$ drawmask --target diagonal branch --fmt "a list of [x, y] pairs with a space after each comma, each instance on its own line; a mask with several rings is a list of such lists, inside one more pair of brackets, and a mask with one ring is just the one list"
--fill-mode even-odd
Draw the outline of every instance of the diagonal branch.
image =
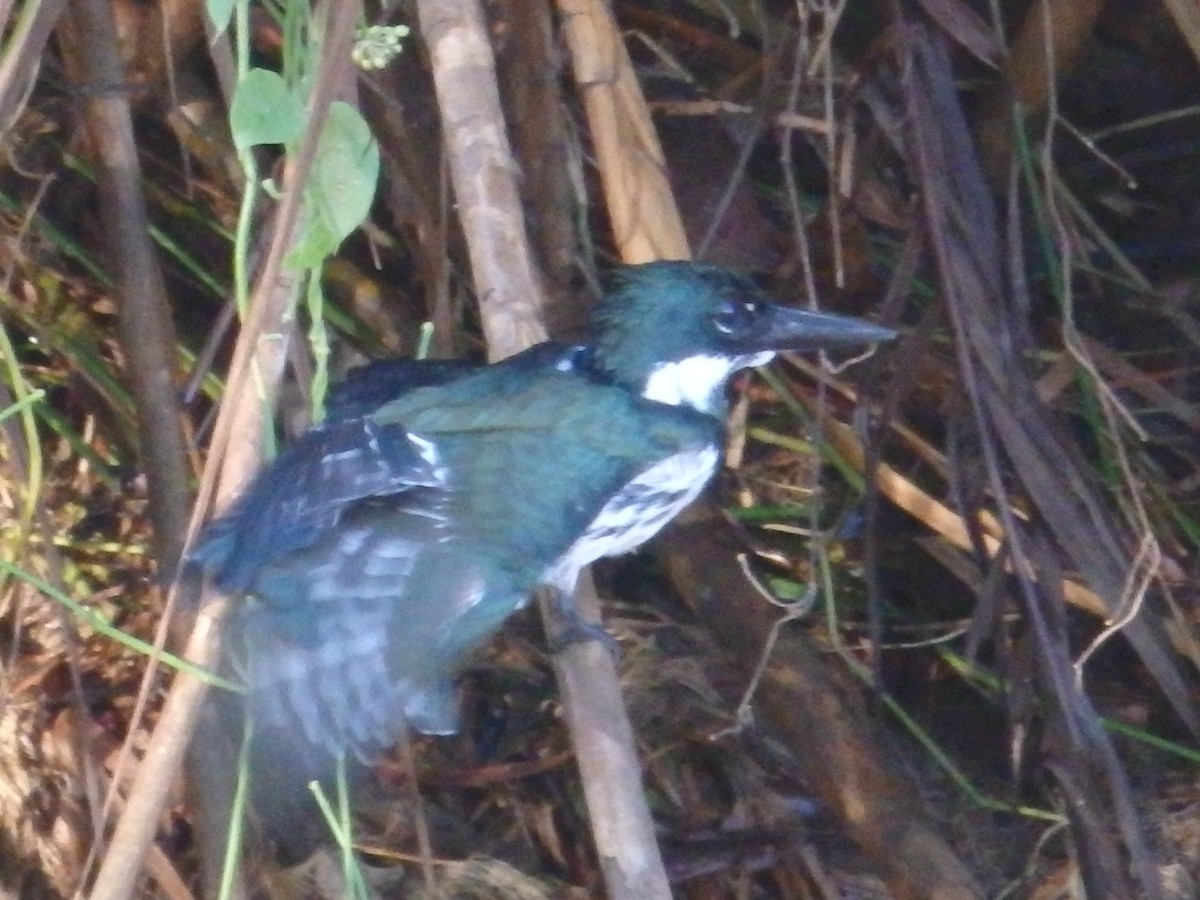
[[62, 30], [79, 52], [69, 55], [76, 79], [85, 96], [84, 115], [97, 161], [101, 216], [115, 272], [118, 323], [130, 384], [136, 400], [141, 463], [147, 475], [150, 515], [154, 528], [155, 554], [160, 572], [171, 572], [180, 557], [189, 509], [189, 470], [175, 382], [176, 340], [163, 276], [150, 235], [149, 221], [123, 70], [117, 46], [116, 26], [110, 4], [97, 0], [77, 0], [72, 5], [73, 15], [63, 21]]
[[[258, 466], [268, 405], [245, 400], [256, 396], [251, 375], [255, 371], [260, 385], [274, 387], [282, 371], [285, 340], [261, 340], [266, 335], [284, 336], [287, 332], [285, 319], [295, 294], [292, 278], [282, 266], [286, 251], [290, 248], [300, 214], [301, 190], [315, 157], [318, 137], [337, 86], [336, 73], [348, 59], [359, 3], [331, 5], [327, 42], [319, 67], [309, 108], [308, 126], [295, 159], [285, 169], [283, 191], [269, 250], [248, 317], [238, 340], [228, 378], [226, 400], [220, 411], [204, 479], [190, 526], [194, 532], [215, 498], [217, 509], [230, 502]], [[159, 721], [136, 776], [91, 895], [94, 900], [122, 900], [132, 895], [147, 849], [151, 843], [169, 787], [181, 766], [207, 686], [191, 675], [177, 674]], [[217, 658], [220, 644], [222, 604], [210, 604], [198, 618], [184, 657], [209, 668]]]
[[[422, 33], [430, 49], [454, 187], [469, 251], [491, 356], [504, 357], [543, 337], [542, 319], [545, 303], [535, 279], [514, 175], [516, 171], [503, 124], [491, 49], [478, 0], [422, 0], [419, 6]], [[642, 787], [632, 727], [624, 710], [614, 661], [604, 647], [575, 644], [555, 656], [555, 666], [609, 896], [621, 900], [668, 900], [671, 894]], [[599, 613], [589, 574], [583, 573], [577, 598], [582, 613], [594, 619]], [[599, 5], [615, 48], [624, 59], [624, 50], [606, 7]], [[549, 615], [545, 616], [552, 639], [559, 631]], [[626, 88], [640, 93], [628, 70]], [[642, 260], [658, 256], [644, 244]], [[664, 180], [657, 189], [670, 196]]]

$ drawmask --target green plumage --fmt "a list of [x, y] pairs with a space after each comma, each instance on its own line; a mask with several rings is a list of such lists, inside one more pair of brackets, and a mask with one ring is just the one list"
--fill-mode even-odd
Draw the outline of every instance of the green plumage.
[[256, 802], [277, 835], [296, 846], [296, 812], [307, 804], [306, 780], [326, 777], [339, 754], [368, 758], [387, 747], [405, 724], [426, 732], [450, 732], [457, 725], [453, 678], [467, 656], [543, 583], [569, 598], [580, 569], [596, 559], [630, 551], [651, 537], [701, 491], [718, 464], [727, 379], [736, 370], [767, 361], [775, 350], [882, 341], [892, 334], [866, 322], [775, 307], [748, 280], [721, 269], [685, 263], [658, 263], [621, 270], [615, 290], [599, 305], [590, 342], [577, 346], [545, 344], [493, 366], [398, 363], [371, 366], [329, 401], [333, 417], [292, 444], [258, 477], [228, 516], [210, 525], [189, 560], [226, 592], [243, 598], [231, 617], [226, 668], [247, 680], [247, 700], [221, 696], [212, 708], [224, 723], [236, 723], [248, 709], [255, 721]]
[[382, 423], [400, 422], [437, 445], [441, 461], [455, 476], [448, 502], [455, 535], [497, 560], [519, 562], [523, 587], [532, 587], [545, 570], [570, 546], [610, 497], [640, 473], [664, 458], [717, 443], [722, 423], [695, 410], [652, 403], [621, 388], [557, 370], [511, 378], [508, 373], [483, 370], [451, 385], [417, 390], [384, 406], [372, 418]]

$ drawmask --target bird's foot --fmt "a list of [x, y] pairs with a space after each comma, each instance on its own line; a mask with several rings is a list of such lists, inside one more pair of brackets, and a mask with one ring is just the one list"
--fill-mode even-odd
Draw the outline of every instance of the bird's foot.
[[615, 660], [619, 657], [620, 649], [618, 641], [602, 624], [587, 621], [575, 603], [571, 594], [554, 589], [551, 595], [551, 603], [556, 613], [557, 633], [550, 637], [548, 642], [551, 653], [558, 654], [575, 644], [596, 641], [606, 647]]
[[575, 644], [596, 641], [606, 647], [615, 660], [619, 658], [620, 652], [619, 642], [602, 624], [587, 622], [576, 612], [569, 617], [561, 631], [548, 642], [552, 653], [557, 655]]

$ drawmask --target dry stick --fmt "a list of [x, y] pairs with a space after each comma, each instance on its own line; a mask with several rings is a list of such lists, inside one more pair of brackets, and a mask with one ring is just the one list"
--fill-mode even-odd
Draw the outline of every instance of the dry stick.
[[[690, 249], [666, 174], [663, 154], [648, 110], [609, 6], [601, 0], [558, 0], [577, 84], [582, 93], [615, 241], [623, 261], [629, 263], [690, 258]], [[580, 767], [606, 882], [612, 897], [668, 898], [672, 895], [639, 779], [630, 776], [640, 771], [632, 730], [623, 707], [613, 661], [602, 647], [578, 643], [555, 657], [555, 666], [564, 697], [564, 707]], [[587, 618], [597, 619], [599, 605], [589, 573], [583, 573], [575, 600]]]
[[[973, 549], [967, 524], [962, 516], [925, 491], [887, 464], [880, 464], [872, 475], [880, 491], [895, 505], [923, 523], [961, 551], [969, 551]], [[800, 400], [813, 415], [819, 418], [823, 435], [840, 456], [857, 472], [865, 472], [865, 449], [852, 428], [836, 419], [832, 414], [821, 410], [807, 398], [800, 396]], [[1092, 590], [1074, 580], [1063, 580], [1061, 587], [1064, 597], [1073, 605], [1106, 620], [1110, 614], [1107, 604]], [[1004, 530], [993, 520], [984, 520], [980, 522], [984, 548], [993, 556], [1000, 551]]]
[[[76, 0], [60, 31], [68, 48], [68, 70], [84, 97], [84, 118], [98, 166], [102, 218], [107, 222], [108, 254], [116, 271], [118, 324], [136, 406], [141, 464], [147, 475], [157, 571], [172, 572], [181, 553], [188, 519], [190, 473], [174, 378], [176, 341], [163, 275], [152, 243], [123, 68], [118, 50], [116, 26], [110, 4], [104, 0]], [[85, 743], [81, 748], [90, 791], [95, 785], [91, 755]], [[100, 828], [96, 829], [95, 848], [101, 847]], [[94, 811], [99, 818], [101, 806], [96, 804]]]
[[[489, 350], [493, 358], [506, 356], [541, 338], [542, 294], [533, 277], [513, 162], [504, 129], [490, 46], [477, 0], [421, 0], [419, 11], [422, 33], [430, 49], [454, 187], [470, 254]], [[562, 692], [567, 722], [578, 761], [594, 837], [609, 896], [618, 900], [668, 900], [670, 890], [642, 787], [632, 729], [622, 703], [615, 665], [607, 650], [597, 645], [575, 644], [555, 657], [555, 668]], [[577, 598], [585, 615], [596, 619], [598, 606], [586, 572]], [[642, 259], [655, 258], [652, 241], [641, 239]], [[561, 632], [549, 615], [546, 628], [553, 638]], [[672, 256], [687, 256], [686, 243], [679, 242]]]
[[[241, 402], [251, 371], [251, 360], [267, 359], [260, 373], [263, 385], [275, 385], [282, 370], [283, 340], [260, 342], [260, 337], [274, 330], [284, 334], [283, 317], [294, 294], [290, 276], [283, 272], [283, 258], [291, 243], [299, 216], [301, 188], [315, 156], [316, 144], [335, 88], [332, 74], [348, 59], [359, 3], [332, 4], [331, 23], [309, 108], [309, 125], [295, 160], [284, 169], [284, 188], [270, 248], [246, 324], [236, 346], [227, 385], [232, 404], [222, 404], [214, 434], [215, 456], [211, 456], [193, 517], [193, 529], [216, 491], [219, 509], [247, 481], [260, 456], [257, 440], [263, 432], [264, 409], [261, 404]], [[159, 721], [136, 776], [92, 892], [92, 900], [124, 900], [131, 896], [147, 849], [151, 843], [169, 789], [183, 759], [207, 686], [196, 678], [181, 673], [176, 675]], [[183, 657], [209, 667], [217, 657], [223, 603], [207, 604], [198, 617]]]
[[568, 122], [561, 80], [556, 76], [561, 60], [557, 28], [550, 0], [533, 0], [508, 6], [509, 25], [505, 41], [496, 45], [500, 96], [509, 119], [510, 139], [523, 176], [518, 184], [526, 208], [529, 238], [542, 282], [546, 304], [544, 321], [551, 332], [570, 333], [583, 327], [587, 312], [573, 288], [580, 250], [579, 226], [569, 211], [580, 207], [576, 186], [581, 182], [581, 158]]
[[[123, 900], [134, 895], [134, 890], [146, 852], [153, 839], [165, 799], [195, 723], [206, 688], [205, 684], [192, 676], [178, 674], [173, 684], [123, 810], [91, 894], [92, 900]], [[204, 666], [215, 658], [216, 636], [224, 609], [221, 604], [211, 604], [198, 618], [183, 657]]]
[[189, 510], [189, 469], [174, 376], [176, 368], [176, 339], [166, 292], [165, 282], [151, 238], [146, 204], [141, 185], [141, 175], [112, 8], [108, 0], [74, 0], [71, 17], [63, 23], [78, 50], [78, 62], [70, 66], [85, 94], [84, 115], [98, 167], [102, 219], [116, 273], [118, 326], [130, 384], [136, 403], [140, 462], [147, 476], [150, 517], [153, 525], [156, 561], [161, 573], [172, 572], [181, 554]]
[[418, 9], [421, 32], [432, 58], [433, 74], [454, 190], [466, 240], [490, 359], [502, 359], [547, 338], [543, 323], [544, 299], [534, 271], [515, 176], [517, 170], [507, 138], [496, 81], [494, 58], [478, 0], [419, 0]]
[[615, 243], [624, 262], [637, 263], [663, 259], [688, 259], [691, 255], [686, 236], [666, 174], [664, 157], [658, 138], [609, 4], [601, 0], [557, 0], [572, 60], [575, 81], [584, 101], [593, 145], [602, 180]]
[[[653, 822], [645, 798], [633, 729], [624, 706], [613, 653], [599, 641], [571, 643], [552, 657], [577, 764], [580, 771], [599, 861], [610, 900], [669, 900], [672, 896]], [[577, 583], [574, 604], [587, 622], [600, 620], [600, 603], [589, 569], [583, 570]], [[564, 634], [564, 627], [558, 620], [557, 599], [545, 594], [540, 600], [540, 607], [552, 644]]]
[[1177, 27], [1187, 43], [1194, 57], [1200, 62], [1200, 11], [1191, 0], [1164, 0], [1164, 5], [1174, 20]]
[[[446, 152], [479, 303], [489, 356], [493, 360], [502, 359], [545, 339], [543, 295], [533, 269], [518, 190], [513, 175], [516, 169], [505, 130], [496, 80], [495, 62], [481, 10], [475, 0], [420, 0], [418, 10], [421, 33], [430, 54]], [[432, 888], [431, 852], [424, 820], [420, 815], [420, 793], [414, 777], [411, 782], [412, 796], [418, 807], [418, 837], [426, 883]], [[411, 771], [413, 752], [405, 739], [403, 756]]]
[[[295, 193], [296, 180], [289, 165], [284, 175], [285, 189], [263, 275], [235, 347], [226, 383], [225, 399], [219, 412], [205, 472], [188, 529], [188, 541], [193, 538], [207, 509], [224, 509], [256, 469], [261, 458], [266, 412], [270, 406], [255, 388], [271, 393], [283, 369], [290, 329], [284, 321], [294, 290], [293, 278], [283, 273], [279, 264], [292, 240], [281, 240], [283, 223], [296, 216], [286, 208]], [[169, 719], [165, 708], [131, 792], [130, 802], [141, 791], [158, 791], [157, 783], [147, 771], [158, 767], [164, 792], [180, 762], [170, 754], [186, 749], [206, 687], [200, 684], [198, 693], [189, 692], [187, 676], [180, 675], [168, 698], [168, 709], [177, 688], [180, 692], [178, 712]], [[200, 619], [193, 624], [193, 634], [183, 654], [189, 661], [210, 669], [216, 665], [219, 646], [214, 636], [205, 641], [196, 640], [201, 631], [211, 635], [217, 628], [225, 607], [209, 604], [214, 598], [206, 592], [199, 600]], [[139, 727], [149, 686], [155, 679], [157, 660], [155, 656], [147, 668], [129, 731], [131, 735]], [[176, 591], [170, 591], [155, 641], [156, 651], [162, 647], [175, 609]], [[114, 840], [140, 841], [143, 837], [132, 832], [124, 839], [121, 829], [127, 817], [123, 812]], [[129, 746], [127, 741], [115, 768], [118, 776], [123, 771]], [[144, 798], [147, 808], [163, 800], [148, 792]], [[250, 372], [260, 375], [255, 385], [250, 385]], [[149, 761], [151, 752], [161, 753], [152, 765]], [[231, 447], [232, 434], [240, 437]], [[118, 880], [128, 873], [114, 874]]]
[[11, 21], [12, 3], [7, 1], [0, 4], [0, 25], [8, 35], [3, 53], [0, 57], [0, 134], [10, 134], [34, 86], [46, 43], [67, 4], [65, 0], [42, 0], [42, 2], [22, 4], [15, 23]]

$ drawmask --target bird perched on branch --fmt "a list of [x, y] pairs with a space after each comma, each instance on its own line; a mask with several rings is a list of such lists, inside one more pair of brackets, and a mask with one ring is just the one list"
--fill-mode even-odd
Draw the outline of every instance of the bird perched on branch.
[[569, 605], [580, 569], [600, 558], [630, 552], [648, 540], [698, 495], [719, 465], [728, 380], [737, 370], [767, 363], [777, 351], [861, 345], [889, 339], [894, 332], [861, 320], [786, 308], [770, 303], [750, 281], [723, 269], [684, 262], [663, 262], [623, 268], [593, 316], [593, 332], [587, 344], [546, 343], [494, 365], [389, 363], [366, 367], [331, 398], [329, 418], [288, 447], [258, 476], [227, 515], [209, 525], [190, 557], [225, 593], [245, 598], [232, 614], [226, 644], [231, 666], [247, 683], [246, 706], [253, 717], [254, 749], [275, 785], [326, 775], [337, 755], [367, 759], [390, 746], [405, 725], [429, 734], [456, 730], [455, 674], [466, 658], [541, 586], [549, 586]]

